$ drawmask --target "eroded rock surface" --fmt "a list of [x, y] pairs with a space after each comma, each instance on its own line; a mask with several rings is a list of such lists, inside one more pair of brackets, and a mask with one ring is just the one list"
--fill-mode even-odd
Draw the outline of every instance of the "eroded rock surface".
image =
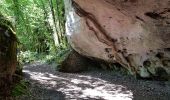
[[65, 0], [66, 13], [67, 19], [66, 26], [67, 36], [72, 47], [78, 52], [83, 55], [90, 57], [98, 58], [110, 62], [114, 62], [119, 63], [133, 74], [139, 74], [143, 77], [160, 76], [164, 73], [169, 77], [170, 71], [170, 11], [170, 0], [160, 0], [162, 1], [154, 0], [94, 0]]

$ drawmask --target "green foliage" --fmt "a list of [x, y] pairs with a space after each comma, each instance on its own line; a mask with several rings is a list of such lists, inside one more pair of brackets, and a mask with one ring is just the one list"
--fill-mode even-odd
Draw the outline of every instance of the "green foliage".
[[4, 26], [7, 27], [13, 31], [13, 29], [14, 29], [12, 24], [7, 17], [0, 13], [0, 26]]
[[113, 73], [121, 73], [123, 75], [129, 75], [127, 74], [131, 75], [130, 74], [127, 70], [128, 69], [126, 69], [119, 64], [117, 63], [111, 63], [113, 64], [109, 64], [109, 66], [111, 69]]
[[9, 19], [15, 23], [16, 32], [19, 39], [20, 43], [19, 47], [21, 51], [25, 51], [30, 50], [31, 52], [46, 53], [54, 52], [58, 47], [66, 47], [67, 45], [67, 41], [65, 35], [65, 29], [64, 22], [65, 24], [64, 9], [64, 5], [63, 0], [0, 0], [0, 10], [2, 14], [7, 16]]
[[28, 90], [30, 90], [28, 88], [29, 82], [25, 80], [21, 80], [18, 84], [16, 84], [12, 91], [12, 96], [17, 97], [15, 96], [20, 96], [26, 94], [30, 93], [29, 92]]
[[26, 63], [31, 63], [31, 62], [36, 60], [37, 58], [37, 53], [36, 52], [26, 51], [25, 52], [21, 51], [18, 55], [18, 62], [22, 65]]
[[64, 50], [60, 50], [56, 56], [57, 58], [57, 63], [60, 64], [61, 64], [61, 63], [68, 55], [71, 51], [70, 49], [62, 49]]
[[67, 56], [68, 58], [69, 53], [70, 55], [71, 49], [62, 49], [64, 50], [59, 50], [61, 51], [57, 53], [56, 57], [56, 61], [57, 65], [56, 67], [57, 71], [59, 68], [60, 70], [61, 64], [66, 58]]
[[56, 60], [57, 59], [61, 60], [56, 55], [61, 52], [60, 51], [62, 47], [63, 48], [67, 49], [68, 45], [67, 40], [65, 34], [65, 30], [64, 1], [62, 0], [0, 0], [0, 12], [7, 18], [15, 24], [16, 34], [19, 40], [18, 49], [18, 59], [21, 66], [25, 63], [29, 63], [38, 59], [42, 61], [51, 62], [61, 62]]
[[22, 50], [19, 54], [18, 52], [18, 61], [20, 65], [20, 66], [17, 67], [19, 67], [23, 65], [27, 63], [32, 63], [30, 62], [38, 61], [51, 64], [54, 63], [58, 65], [60, 65], [63, 60], [67, 57], [71, 50], [70, 48], [57, 48], [57, 51], [59, 52], [55, 52], [48, 54], [44, 53], [40, 53], [28, 51], [23, 52]]

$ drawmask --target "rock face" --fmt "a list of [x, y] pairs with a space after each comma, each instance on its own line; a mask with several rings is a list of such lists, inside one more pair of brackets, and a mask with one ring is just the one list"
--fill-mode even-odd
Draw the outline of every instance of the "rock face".
[[84, 57], [75, 51], [73, 49], [73, 52], [72, 50], [63, 62], [62, 61], [59, 71], [63, 72], [72, 73], [80, 72], [88, 69], [88, 59], [85, 57]]
[[104, 60], [108, 62], [113, 62], [118, 63], [128, 70], [133, 74], [138, 74], [142, 77], [161, 76], [162, 70], [168, 77], [170, 73], [170, 10], [170, 0], [108, 0], [65, 0], [65, 6], [67, 19], [66, 24], [66, 31], [68, 39], [71, 45], [75, 50], [81, 54], [86, 56]]
[[7, 20], [1, 15], [0, 16], [0, 99], [4, 100], [8, 100], [8, 98], [10, 94], [10, 88], [12, 80], [12, 75], [15, 73], [17, 60], [16, 50], [17, 44], [17, 40], [10, 22]]

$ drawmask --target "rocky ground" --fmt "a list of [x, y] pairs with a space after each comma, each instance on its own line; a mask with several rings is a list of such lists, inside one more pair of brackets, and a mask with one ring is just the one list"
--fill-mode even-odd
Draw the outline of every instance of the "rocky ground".
[[24, 100], [169, 100], [170, 96], [170, 82], [151, 81], [141, 80], [136, 80], [134, 77], [121, 74], [117, 72], [100, 70], [101, 69], [90, 70], [80, 73], [70, 74], [72, 73], [63, 73], [56, 71], [55, 71], [54, 67], [47, 64], [37, 63], [32, 63], [34, 64], [25, 65], [23, 70], [25, 78], [30, 81], [30, 91], [29, 95], [25, 95], [17, 99]]

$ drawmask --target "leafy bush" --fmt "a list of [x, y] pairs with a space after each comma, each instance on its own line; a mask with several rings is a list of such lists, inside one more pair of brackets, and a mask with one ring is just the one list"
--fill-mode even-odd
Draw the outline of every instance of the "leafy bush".
[[18, 84], [15, 85], [12, 91], [12, 96], [17, 97], [15, 96], [20, 96], [26, 94], [28, 94], [29, 93], [28, 88], [29, 82], [25, 80], [21, 80]]
[[64, 61], [71, 51], [71, 49], [69, 48], [61, 50], [60, 49], [56, 56], [56, 64], [57, 62], [56, 70], [58, 70], [59, 69], [62, 62]]
[[32, 52], [28, 50], [29, 51], [22, 52], [24, 51], [20, 51], [18, 55], [18, 62], [21, 64], [29, 63], [35, 61], [37, 57], [37, 53], [36, 52]]

